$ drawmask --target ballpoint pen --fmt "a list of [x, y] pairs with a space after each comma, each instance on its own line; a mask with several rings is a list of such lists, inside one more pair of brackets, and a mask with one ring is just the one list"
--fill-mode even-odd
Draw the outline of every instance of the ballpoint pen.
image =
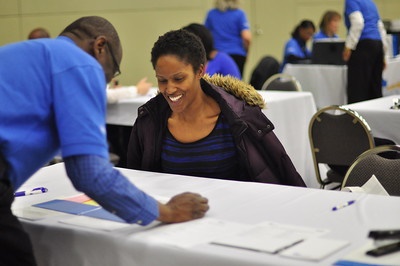
[[335, 206], [332, 208], [332, 211], [336, 211], [343, 208], [353, 204], [354, 202], [355, 204], [355, 200], [351, 200], [347, 202], [346, 202], [343, 204]]
[[38, 187], [31, 190], [23, 191], [18, 191], [14, 193], [14, 196], [17, 197], [31, 195], [46, 193], [49, 190], [46, 188], [42, 187]]

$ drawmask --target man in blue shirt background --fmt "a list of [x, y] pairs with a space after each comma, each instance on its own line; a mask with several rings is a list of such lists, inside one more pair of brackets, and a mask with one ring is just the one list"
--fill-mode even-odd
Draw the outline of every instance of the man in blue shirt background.
[[343, 54], [343, 58], [347, 63], [348, 68], [347, 75], [347, 89], [348, 103], [352, 103], [377, 98], [382, 97], [382, 74], [384, 67], [384, 51], [387, 47], [386, 38], [386, 32], [383, 23], [380, 18], [378, 10], [375, 4], [372, 0], [346, 0], [344, 13], [345, 23], [348, 30]]
[[146, 225], [156, 219], [162, 222], [180, 222], [203, 217], [208, 208], [207, 200], [198, 194], [186, 193], [175, 196], [166, 204], [162, 204], [137, 188], [109, 163], [105, 129], [106, 105], [106, 85], [112, 78], [120, 73], [119, 67], [122, 57], [122, 49], [118, 35], [112, 24], [103, 18], [94, 16], [81, 18], [66, 27], [58, 38], [32, 40], [6, 45], [0, 48], [0, 220], [0, 264], [11, 265], [36, 265], [29, 237], [23, 230], [17, 218], [12, 215], [10, 208], [14, 198], [13, 192], [41, 167], [53, 158], [61, 150], [67, 173], [76, 189], [85, 193], [109, 211], [114, 213], [128, 222]]

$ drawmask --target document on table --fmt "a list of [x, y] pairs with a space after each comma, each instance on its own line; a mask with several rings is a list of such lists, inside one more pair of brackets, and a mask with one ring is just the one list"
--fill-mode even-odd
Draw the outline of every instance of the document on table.
[[325, 258], [348, 245], [349, 245], [349, 242], [345, 240], [330, 239], [326, 238], [313, 237], [306, 240], [294, 246], [284, 250], [278, 254], [282, 256], [296, 259], [300, 259], [313, 261], [317, 261], [321, 260]]
[[211, 243], [213, 244], [249, 250], [274, 254], [278, 253], [283, 250], [301, 243], [309, 238], [319, 236], [327, 233], [329, 230], [321, 229], [317, 229], [283, 224], [272, 222], [266, 222], [241, 231], [240, 233], [221, 238], [216, 239]]
[[[103, 208], [96, 202], [84, 194], [79, 194], [67, 198], [51, 200], [23, 208], [17, 209], [13, 209], [13, 213], [20, 218], [34, 221], [37, 220], [48, 218], [59, 215], [58, 222], [66, 224], [95, 229], [110, 231], [128, 227], [132, 227], [145, 228], [142, 226], [128, 223], [119, 217], [109, 212]], [[169, 200], [164, 197], [157, 197], [157, 200], [161, 202], [166, 202]], [[145, 227], [147, 228], [157, 225], [153, 223]], [[71, 216], [61, 215], [64, 214], [72, 214]]]
[[60, 212], [39, 208], [31, 206], [27, 206], [29, 207], [13, 209], [13, 214], [19, 218], [34, 221], [59, 215], [60, 215]]
[[248, 228], [248, 225], [206, 217], [204, 218], [183, 223], [171, 224], [163, 224], [151, 229], [135, 234], [136, 237], [152, 242], [163, 244], [166, 244], [182, 248], [186, 248], [201, 244], [207, 244], [216, 238], [234, 234]]

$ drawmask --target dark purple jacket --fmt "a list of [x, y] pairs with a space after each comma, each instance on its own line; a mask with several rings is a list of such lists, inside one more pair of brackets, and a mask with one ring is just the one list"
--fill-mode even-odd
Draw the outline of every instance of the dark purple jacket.
[[[306, 187], [305, 183], [295, 168], [281, 143], [273, 132], [274, 126], [266, 117], [262, 112], [259, 106], [251, 106], [247, 104], [245, 100], [239, 99], [229, 93], [224, 89], [202, 80], [201, 85], [204, 92], [218, 102], [222, 113], [229, 123], [236, 145], [240, 164], [240, 173], [232, 179], [243, 181], [249, 181]], [[161, 172], [161, 153], [162, 143], [167, 127], [167, 121], [170, 116], [171, 112], [170, 108], [163, 95], [159, 94], [138, 109], [138, 117], [133, 127], [128, 148], [127, 161], [128, 168], [150, 171]]]

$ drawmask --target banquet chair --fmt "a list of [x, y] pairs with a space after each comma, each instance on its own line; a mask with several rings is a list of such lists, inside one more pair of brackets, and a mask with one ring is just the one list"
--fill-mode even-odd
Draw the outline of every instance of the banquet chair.
[[300, 83], [294, 76], [287, 74], [283, 73], [279, 73], [273, 75], [265, 81], [263, 85], [262, 86], [261, 90], [269, 90], [288, 91], [302, 91], [302, 88]]
[[[391, 197], [392, 196], [400, 196], [400, 145], [387, 145], [373, 148], [366, 151], [359, 156], [357, 158], [350, 167], [347, 172], [341, 188], [354, 186], [361, 187], [374, 175]], [[382, 157], [383, 153], [387, 154]]]
[[262, 86], [267, 79], [273, 75], [279, 73], [279, 70], [280, 64], [277, 59], [272, 56], [267, 55], [267, 56], [262, 57], [261, 59], [254, 69], [251, 75], [250, 84], [257, 90], [261, 90]]
[[[341, 167], [346, 169], [361, 153], [375, 146], [373, 137], [370, 128], [364, 119], [356, 112], [341, 106], [333, 105], [321, 109], [314, 114], [309, 123], [309, 138], [313, 160], [317, 180], [323, 190], [327, 184], [334, 186], [332, 189], [338, 189], [343, 181], [346, 172], [339, 171]], [[320, 166], [329, 166], [326, 173], [326, 177], [322, 178]]]

